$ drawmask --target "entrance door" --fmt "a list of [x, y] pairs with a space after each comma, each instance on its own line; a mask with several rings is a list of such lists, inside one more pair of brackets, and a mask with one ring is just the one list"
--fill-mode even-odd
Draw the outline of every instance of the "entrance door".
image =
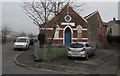
[[66, 28], [65, 32], [65, 36], [64, 34], [65, 37], [64, 37], [65, 45], [69, 46], [71, 42], [71, 32], [70, 28]]

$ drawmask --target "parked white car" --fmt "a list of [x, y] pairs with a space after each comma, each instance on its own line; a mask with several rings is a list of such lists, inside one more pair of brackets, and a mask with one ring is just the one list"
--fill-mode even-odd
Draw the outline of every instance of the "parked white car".
[[29, 37], [18, 37], [15, 41], [14, 46], [14, 50], [17, 49], [21, 48], [24, 49], [28, 49], [29, 47], [30, 41]]
[[90, 55], [95, 55], [95, 50], [90, 43], [86, 42], [80, 42], [76, 43], [72, 43], [68, 48], [68, 57], [69, 59], [73, 57], [85, 57], [83, 58], [88, 59]]

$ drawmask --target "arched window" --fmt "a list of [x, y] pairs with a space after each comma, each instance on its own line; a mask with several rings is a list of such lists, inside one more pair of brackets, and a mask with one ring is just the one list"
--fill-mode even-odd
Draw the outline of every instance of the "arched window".
[[55, 33], [54, 38], [59, 38], [59, 26], [57, 25]]
[[78, 41], [82, 40], [82, 28], [79, 24], [77, 27], [77, 37]]

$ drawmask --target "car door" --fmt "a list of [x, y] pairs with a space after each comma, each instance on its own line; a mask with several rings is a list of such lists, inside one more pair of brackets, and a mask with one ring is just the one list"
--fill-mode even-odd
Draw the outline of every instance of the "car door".
[[91, 51], [91, 48], [87, 42], [85, 45], [86, 48], [85, 48], [88, 54], [89, 53], [90, 55]]
[[95, 52], [94, 49], [90, 43], [89, 45], [91, 48], [91, 53], [93, 54]]

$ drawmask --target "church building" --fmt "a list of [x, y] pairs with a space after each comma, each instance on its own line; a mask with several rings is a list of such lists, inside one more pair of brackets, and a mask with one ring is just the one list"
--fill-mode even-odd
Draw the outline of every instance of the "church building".
[[106, 37], [107, 39], [106, 29], [108, 28], [106, 24], [105, 26], [104, 23], [102, 20], [100, 15], [98, 11], [95, 11], [84, 17], [84, 18], [82, 17], [77, 13], [73, 10], [73, 8], [68, 5], [66, 5], [57, 15], [57, 22], [55, 26], [56, 17], [55, 19], [55, 17], [50, 20], [50, 21], [45, 24], [42, 24], [43, 26], [46, 25], [46, 35], [48, 39], [52, 38], [53, 32], [54, 32], [53, 30], [55, 29], [52, 29], [56, 26], [55, 34], [53, 40], [53, 44], [60, 45], [69, 45], [70, 43], [77, 42], [87, 42], [91, 43], [94, 47], [107, 47], [104, 45], [107, 45], [107, 41]]
[[[88, 41], [88, 30], [87, 25], [88, 25], [86, 20], [76, 13], [73, 9], [73, 8], [68, 5], [66, 5], [57, 15], [58, 21], [56, 26], [55, 35], [53, 40], [53, 44], [59, 44], [68, 45], [73, 42], [80, 42], [80, 41], [84, 42]], [[47, 24], [46, 29], [46, 34], [48, 38], [51, 38], [53, 33], [53, 29], [55, 24], [55, 18], [52, 19], [48, 22], [47, 22], [46, 26]]]

